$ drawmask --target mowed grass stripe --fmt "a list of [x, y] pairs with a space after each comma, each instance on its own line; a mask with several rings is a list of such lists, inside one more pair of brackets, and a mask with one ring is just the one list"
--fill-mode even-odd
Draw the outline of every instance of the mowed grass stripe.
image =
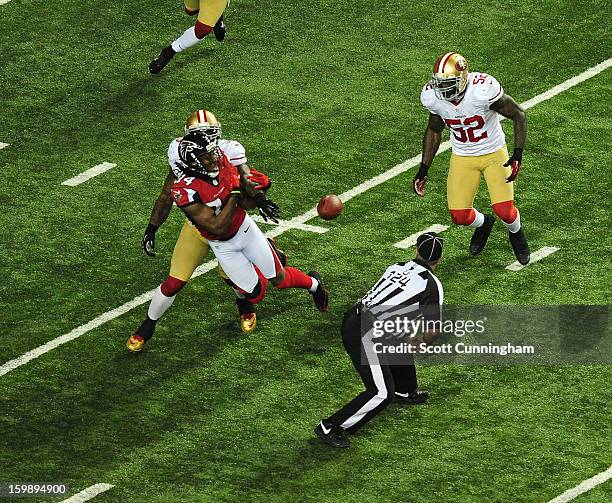
[[[93, 320], [24, 354], [16, 359], [11, 360], [0, 366], [0, 377], [49, 351], [86, 333], [152, 299], [153, 289], [112, 310], [102, 314]], [[343, 193], [339, 196], [344, 202], [403, 173], [420, 163], [420, 154], [407, 160]], [[529, 108], [549, 99], [568, 89], [582, 82], [599, 74], [612, 65], [612, 58], [609, 59], [569, 79], [547, 91], [522, 104], [524, 108]], [[266, 233], [267, 236], [273, 238], [282, 234], [296, 224], [303, 224], [317, 215], [316, 206], [301, 215], [287, 221], [287, 226], [278, 226]], [[201, 264], [191, 278], [195, 278], [213, 269], [217, 264], [217, 259]], [[450, 148], [450, 140], [441, 144], [437, 154], [444, 152]]]

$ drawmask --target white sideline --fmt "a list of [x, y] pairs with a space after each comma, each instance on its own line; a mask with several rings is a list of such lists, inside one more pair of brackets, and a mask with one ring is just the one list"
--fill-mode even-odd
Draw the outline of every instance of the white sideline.
[[528, 266], [543, 259], [544, 258], [559, 250], [559, 248], [555, 247], [542, 247], [542, 248], [531, 254], [531, 258], [529, 264], [523, 265], [516, 261], [506, 267], [507, 270], [514, 271], [519, 271]]
[[600, 473], [589, 479], [585, 480], [573, 488], [566, 491], [547, 503], [566, 503], [572, 500], [581, 494], [586, 492], [608, 480], [612, 477], [612, 465], [608, 469]]
[[108, 490], [114, 487], [114, 485], [103, 483], [99, 483], [89, 487], [67, 499], [61, 501], [60, 503], [81, 503], [89, 500], [93, 498], [99, 494]]
[[2, 5], [6, 4], [12, 0], [0, 0], [0, 5]]
[[440, 224], [434, 224], [429, 227], [419, 232], [413, 234], [409, 236], [403, 240], [398, 242], [393, 246], [402, 249], [406, 249], [410, 248], [416, 244], [418, 236], [424, 233], [429, 232], [433, 232], [438, 233], [443, 232], [449, 228], [449, 226]]
[[[3, 149], [11, 145], [7, 143], [0, 142], [0, 149]], [[2, 0], [0, 0], [1, 3]]]
[[[20, 366], [65, 343], [70, 341], [150, 300], [154, 290], [151, 290], [114, 309], [103, 314], [86, 324], [76, 328], [74, 330], [28, 352], [23, 355], [0, 366], [0, 376], [4, 375]], [[339, 196], [345, 202], [358, 195], [404, 172], [420, 163], [420, 154], [345, 192]], [[612, 57], [596, 66], [533, 98], [523, 104], [523, 108], [529, 108], [566, 90], [612, 66]], [[265, 234], [269, 237], [275, 237], [290, 229], [293, 224], [302, 224], [318, 215], [315, 207], [303, 214], [286, 221], [289, 226], [276, 226]], [[192, 279], [214, 268], [217, 262], [213, 260], [204, 264], [197, 269], [192, 277]], [[450, 148], [450, 141], [445, 141], [439, 148], [438, 153], [444, 152]]]
[[117, 166], [117, 164], [106, 162], [104, 162], [93, 167], [74, 177], [64, 181], [62, 184], [63, 185], [74, 187]]

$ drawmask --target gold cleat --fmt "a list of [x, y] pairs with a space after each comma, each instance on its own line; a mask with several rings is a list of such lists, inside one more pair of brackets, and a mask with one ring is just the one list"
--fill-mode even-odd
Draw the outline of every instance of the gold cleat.
[[145, 341], [144, 340], [140, 335], [135, 334], [131, 336], [127, 342], [127, 347], [130, 352], [139, 352], [141, 351]]
[[246, 313], [240, 315], [240, 325], [243, 333], [247, 335], [252, 334], [255, 329], [257, 321], [256, 313]]

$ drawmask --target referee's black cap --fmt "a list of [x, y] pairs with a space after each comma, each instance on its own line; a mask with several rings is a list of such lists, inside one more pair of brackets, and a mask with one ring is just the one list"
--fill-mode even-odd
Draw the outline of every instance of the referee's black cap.
[[429, 262], [435, 262], [441, 258], [443, 249], [443, 240], [436, 232], [427, 232], [420, 235], [417, 239], [417, 251], [420, 257]]

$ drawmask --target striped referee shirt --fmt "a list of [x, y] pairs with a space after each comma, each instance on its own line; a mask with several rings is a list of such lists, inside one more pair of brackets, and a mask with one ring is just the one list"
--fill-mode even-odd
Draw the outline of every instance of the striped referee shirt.
[[[424, 260], [417, 258], [412, 261], [394, 264], [388, 267], [380, 279], [366, 294], [361, 301], [362, 305], [380, 320], [398, 316], [412, 316], [417, 317], [423, 315], [423, 306], [442, 306], [444, 297], [442, 285], [429, 266]], [[439, 310], [433, 310], [427, 309], [427, 318], [438, 317]]]

